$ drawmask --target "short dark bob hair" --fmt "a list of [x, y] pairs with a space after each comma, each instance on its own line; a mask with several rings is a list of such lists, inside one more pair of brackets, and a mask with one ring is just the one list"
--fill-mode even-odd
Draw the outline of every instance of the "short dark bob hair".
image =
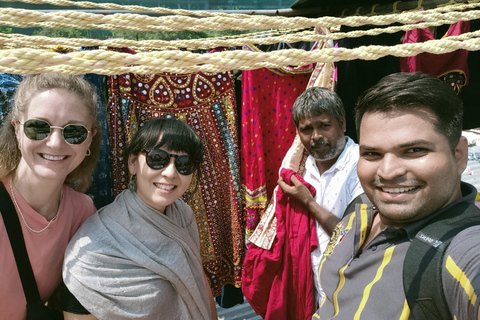
[[145, 148], [161, 148], [168, 151], [185, 152], [194, 162], [198, 171], [203, 158], [203, 144], [198, 134], [187, 124], [183, 121], [171, 118], [155, 118], [143, 124], [127, 146], [125, 157], [127, 160], [130, 154], [137, 155]]

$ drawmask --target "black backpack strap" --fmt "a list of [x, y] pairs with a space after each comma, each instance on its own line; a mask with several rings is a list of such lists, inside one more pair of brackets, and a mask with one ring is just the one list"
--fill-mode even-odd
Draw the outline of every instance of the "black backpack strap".
[[344, 212], [343, 218], [351, 213], [355, 211], [356, 205], [357, 204], [361, 204], [363, 203], [371, 205], [371, 203], [365, 193], [362, 193], [351, 201]]
[[446, 211], [440, 218], [440, 220], [430, 224], [418, 232], [407, 251], [403, 267], [403, 279], [405, 294], [411, 313], [416, 320], [425, 319], [452, 319], [450, 311], [444, 295], [444, 291], [442, 283], [442, 271], [445, 252], [452, 239], [461, 231], [475, 225], [480, 225], [480, 210], [474, 206], [467, 203], [461, 203]]
[[15, 208], [9, 194], [6, 190], [4, 185], [0, 180], [0, 209], [14, 255], [17, 267], [27, 302], [28, 303], [40, 300], [40, 296], [32, 268], [29, 259], [24, 240], [20, 222]]

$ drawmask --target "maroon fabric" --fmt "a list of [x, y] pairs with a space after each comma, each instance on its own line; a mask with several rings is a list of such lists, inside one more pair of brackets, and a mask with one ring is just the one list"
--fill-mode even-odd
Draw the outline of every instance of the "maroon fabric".
[[[443, 54], [436, 54], [424, 52], [412, 57], [400, 57], [400, 67], [402, 72], [414, 72], [419, 71], [440, 78], [441, 76], [448, 75], [453, 72], [461, 74], [464, 78], [461, 85], [468, 85], [468, 50], [457, 50], [452, 52]], [[435, 40], [434, 34], [427, 28], [407, 30], [404, 37], [403, 43], [420, 43], [431, 40]], [[446, 33], [442, 38], [461, 35], [470, 31], [470, 21], [460, 21], [451, 25]]]
[[[276, 237], [270, 250], [261, 249], [252, 243], [247, 251], [243, 269], [242, 290], [246, 299], [255, 311], [265, 319], [286, 320], [301, 320], [306, 319], [310, 320], [314, 312], [313, 275], [310, 253], [318, 246], [315, 227], [315, 220], [307, 210], [295, 200], [285, 195], [280, 188], [277, 193], [276, 217], [277, 221]], [[304, 181], [302, 177], [290, 169], [282, 169], [280, 174], [287, 183], [293, 174], [315, 195], [315, 189], [311, 185]]]

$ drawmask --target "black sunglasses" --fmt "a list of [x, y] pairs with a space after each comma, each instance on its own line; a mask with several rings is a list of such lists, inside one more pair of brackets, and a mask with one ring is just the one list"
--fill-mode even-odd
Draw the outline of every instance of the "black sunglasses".
[[69, 124], [63, 127], [53, 126], [47, 122], [43, 120], [34, 119], [30, 119], [22, 123], [20, 122], [23, 126], [24, 133], [29, 139], [39, 141], [46, 139], [51, 133], [53, 128], [61, 129], [63, 137], [68, 144], [81, 144], [87, 139], [89, 132], [85, 126], [78, 124]]
[[195, 171], [196, 167], [194, 161], [190, 159], [189, 155], [178, 155], [170, 154], [165, 151], [161, 149], [142, 149], [141, 151], [146, 153], [146, 162], [149, 167], [155, 170], [159, 170], [165, 168], [170, 162], [170, 158], [173, 157], [175, 158], [174, 164], [176, 169], [180, 174], [185, 175], [190, 175]]

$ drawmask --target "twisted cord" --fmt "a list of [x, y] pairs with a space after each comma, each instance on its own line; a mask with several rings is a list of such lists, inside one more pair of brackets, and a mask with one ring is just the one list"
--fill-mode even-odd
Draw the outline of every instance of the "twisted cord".
[[[54, 0], [0, 0], [3, 2], [21, 2], [31, 4], [49, 4], [57, 6], [72, 6], [86, 8], [96, 8], [108, 10], [126, 10], [134, 12], [151, 12], [160, 14], [164, 14], [207, 17], [210, 16], [231, 16], [231, 14], [219, 12], [196, 11], [192, 11], [181, 9], [171, 9], [160, 7], [147, 7], [135, 5], [120, 5], [112, 3], [97, 3], [85, 1]], [[249, 16], [244, 14], [236, 14], [235, 16], [241, 17], [242, 16]]]
[[[230, 47], [252, 44], [292, 43], [299, 41], [314, 41], [390, 33], [477, 19], [480, 15], [476, 10], [461, 12], [457, 11], [479, 7], [480, 3], [476, 1], [468, 4], [451, 5], [428, 10], [378, 16], [356, 16], [344, 18], [326, 17], [315, 19], [299, 17], [294, 18], [205, 13], [201, 19], [190, 16], [201, 16], [203, 12], [165, 9], [164, 13], [173, 13], [177, 16], [151, 17], [135, 14], [122, 14], [108, 15], [69, 11], [46, 13], [29, 10], [6, 8], [0, 9], [0, 24], [22, 27], [40, 26], [50, 28], [71, 28], [92, 29], [150, 31], [171, 31], [190, 30], [194, 31], [217, 30], [282, 29], [231, 37], [167, 41], [157, 40], [138, 41], [119, 39], [106, 40], [51, 38], [46, 37], [0, 34], [0, 71], [15, 74], [25, 74], [51, 72], [74, 74], [92, 73], [112, 75], [130, 72], [141, 74], [168, 72], [178, 73], [219, 72], [236, 69], [247, 70], [262, 68], [277, 68], [285, 66], [300, 66], [318, 62], [332, 62], [358, 59], [375, 60], [387, 55], [406, 57], [425, 52], [440, 54], [462, 49], [473, 51], [480, 49], [479, 31], [427, 42], [392, 46], [370, 46], [351, 49], [341, 48], [332, 48], [309, 51], [294, 49], [263, 52], [238, 50], [201, 54], [178, 50], [179, 48], [196, 49], [207, 49], [217, 47]], [[143, 11], [158, 12], [165, 8], [148, 8], [136, 6], [122, 6], [111, 4], [96, 4], [88, 2], [74, 2], [66, 0], [22, 0], [27, 3], [47, 3], [61, 5], [89, 6], [113, 9], [126, 9], [139, 12]], [[145, 51], [134, 55], [101, 49], [97, 50], [73, 52], [62, 54], [44, 50], [59, 43], [77, 50], [79, 46], [120, 47], [138, 48]], [[354, 26], [369, 25], [382, 26], [399, 22], [403, 25], [346, 32], [335, 32], [327, 36], [314, 33], [310, 28], [321, 26], [333, 28], [342, 25]]]
[[180, 73], [213, 72], [221, 72], [235, 69], [248, 70], [263, 68], [276, 68], [284, 66], [299, 66], [317, 62], [332, 62], [358, 59], [367, 60], [375, 60], [387, 55], [402, 57], [413, 56], [423, 52], [438, 54], [448, 53], [460, 49], [472, 51], [480, 50], [480, 38], [472, 37], [480, 35], [478, 31], [473, 33], [420, 43], [400, 44], [392, 47], [378, 46], [361, 47], [352, 49], [340, 48], [331, 48], [308, 51], [296, 49], [280, 50], [267, 53], [242, 50], [217, 52], [209, 54], [199, 54], [186, 51], [173, 50], [146, 52], [139, 53], [134, 55], [104, 50], [98, 50], [74, 52], [63, 54], [36, 49], [8, 49], [0, 51], [0, 71], [17, 74], [24, 74], [48, 72], [52, 71], [73, 74], [93, 73], [111, 75], [129, 72], [140, 74], [167, 72]]
[[[295, 32], [286, 34], [275, 35], [271, 35], [267, 33], [259, 34], [258, 33], [226, 38], [206, 38], [168, 41], [164, 40], [145, 40], [139, 41], [124, 39], [115, 39], [103, 40], [83, 38], [58, 38], [39, 36], [27, 36], [19, 34], [0, 34], [0, 48], [22, 48], [26, 47], [43, 48], [49, 48], [54, 45], [61, 44], [72, 50], [75, 50], [82, 46], [126, 47], [139, 51], [187, 49], [190, 50], [206, 50], [219, 47], [240, 47], [244, 45], [255, 45], [260, 43], [266, 45], [278, 43], [292, 43], [302, 41], [308, 42], [323, 41], [331, 39], [338, 40], [345, 38], [355, 38], [363, 36], [374, 36], [385, 33], [393, 33], [421, 28], [425, 28], [453, 23], [458, 21], [447, 20], [435, 20], [437, 21], [381, 28], [375, 28], [367, 30], [356, 30], [348, 32], [337, 32], [326, 35], [320, 35], [311, 30]], [[466, 21], [460, 15], [461, 21]], [[478, 14], [480, 18], [480, 12]]]
[[148, 31], [180, 31], [184, 30], [199, 31], [249, 30], [253, 29], [264, 30], [279, 28], [286, 29], [292, 29], [318, 27], [337, 27], [343, 25], [354, 27], [366, 25], [389, 25], [393, 23], [410, 24], [421, 22], [427, 22], [434, 23], [439, 20], [449, 22], [464, 20], [475, 20], [479, 14], [476, 10], [466, 11], [457, 11], [480, 7], [480, 2], [474, 3], [455, 5], [422, 11], [416, 11], [378, 16], [353, 16], [344, 18], [330, 17], [313, 18], [297, 17], [281, 17], [237, 15], [216, 15], [211, 17], [197, 18], [182, 15], [159, 17], [153, 17], [136, 14], [118, 14], [106, 15], [74, 11], [40, 12], [32, 10], [9, 8], [0, 8], [0, 24], [16, 27], [72, 28], [88, 29]]

